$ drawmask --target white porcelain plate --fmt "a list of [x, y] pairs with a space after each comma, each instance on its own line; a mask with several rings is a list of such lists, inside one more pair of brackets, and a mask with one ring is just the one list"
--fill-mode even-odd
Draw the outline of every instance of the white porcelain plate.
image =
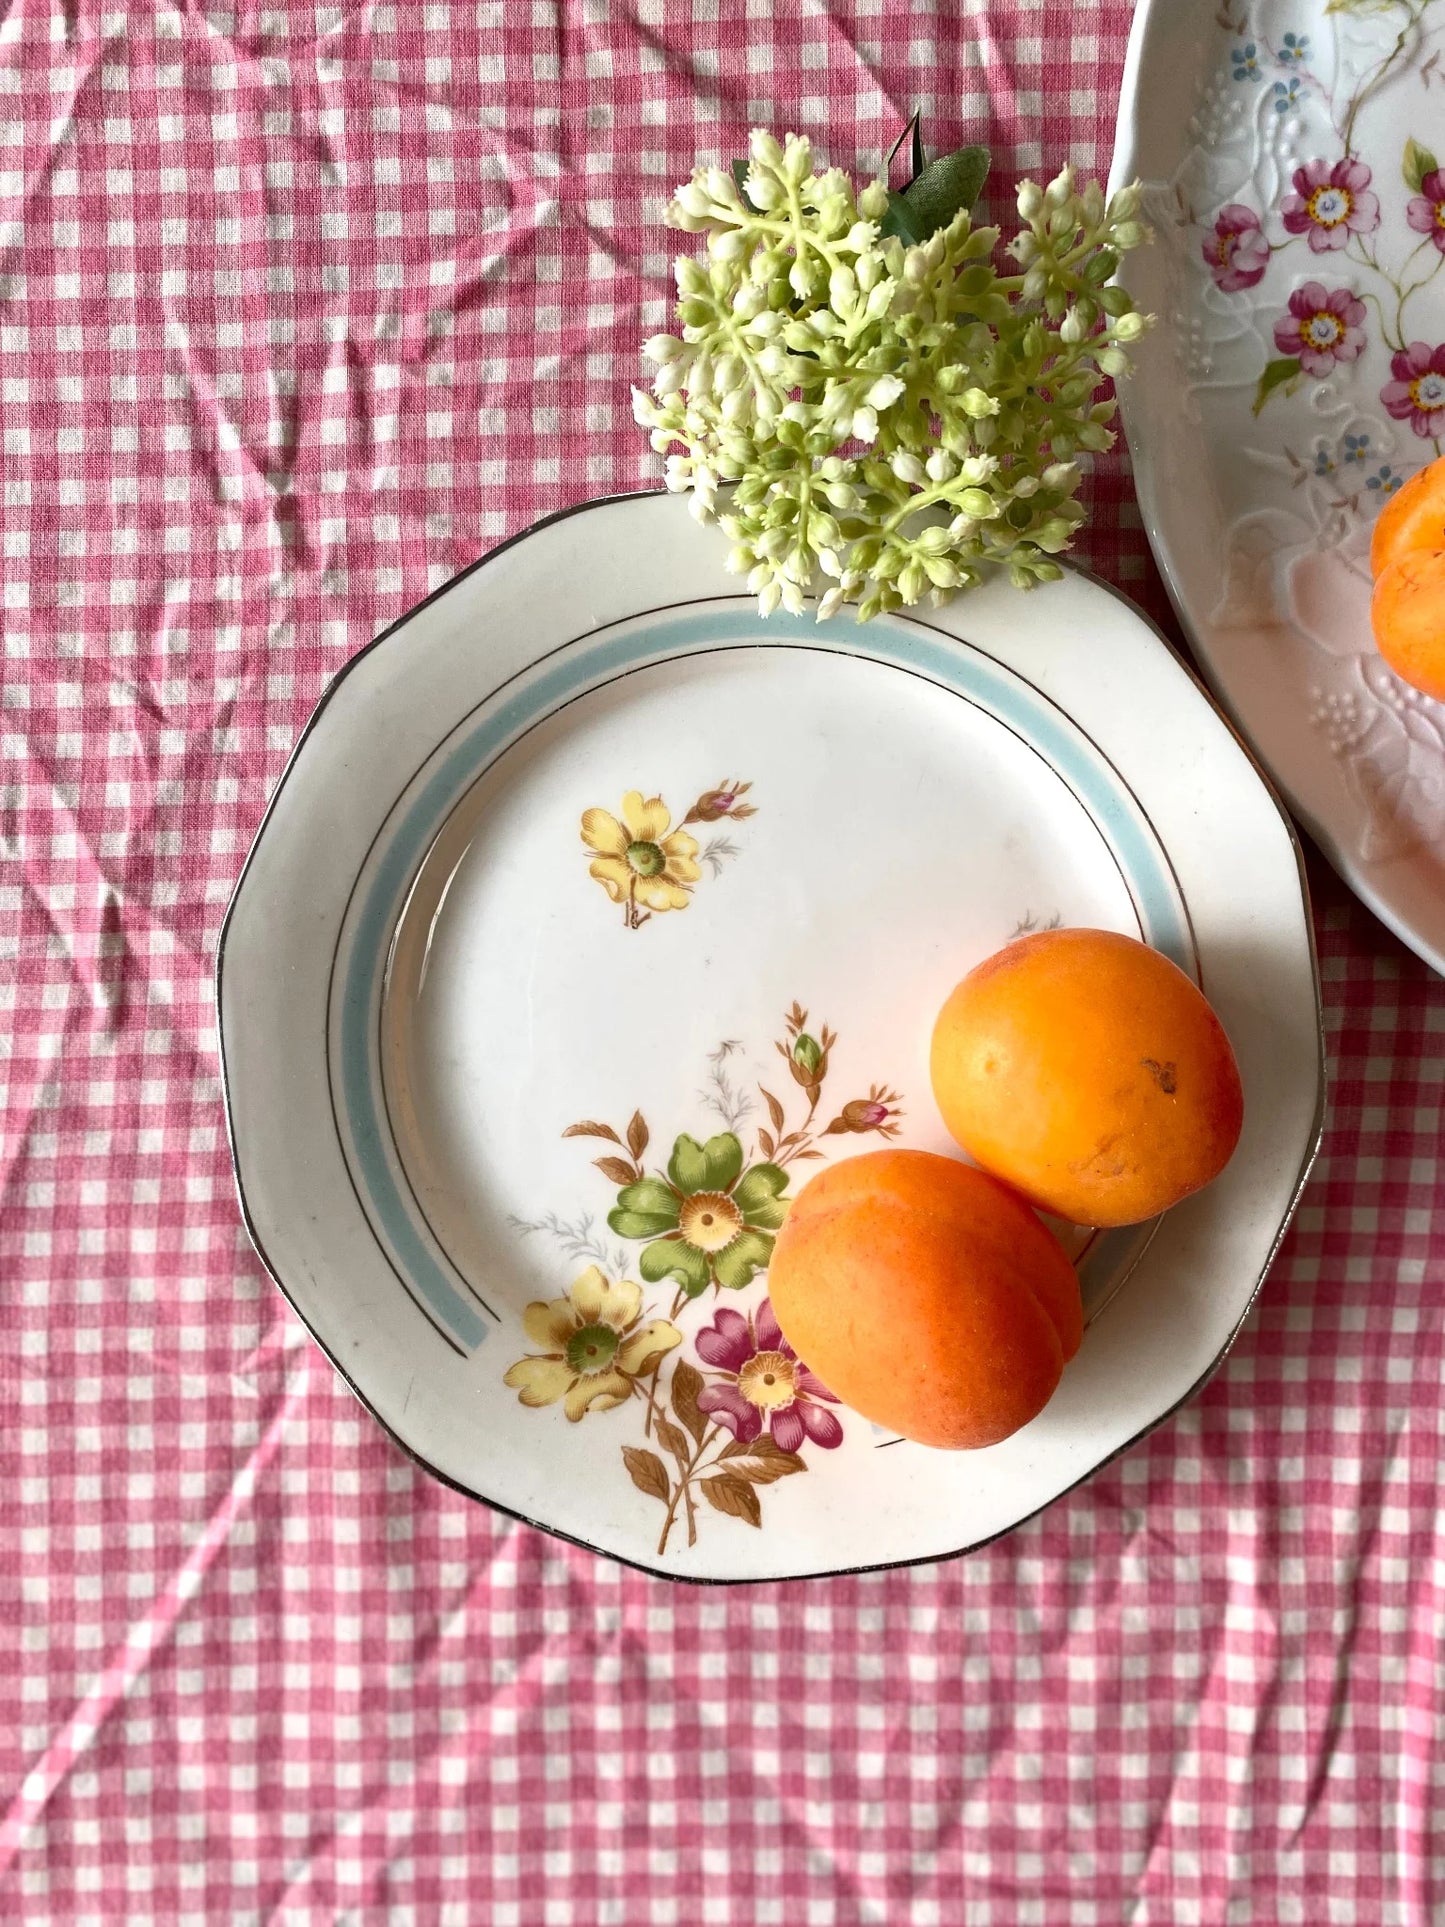
[[[672, 1576], [713, 1579], [779, 1578], [938, 1557], [978, 1544], [1036, 1511], [1174, 1408], [1222, 1356], [1271, 1257], [1317, 1141], [1321, 1094], [1317, 989], [1297, 851], [1287, 822], [1231, 733], [1155, 633], [1121, 597], [1077, 574], [1028, 597], [990, 584], [929, 621], [760, 621], [751, 602], [724, 593], [717, 544], [667, 497], [607, 502], [543, 525], [451, 584], [355, 660], [324, 697], [270, 805], [223, 932], [218, 994], [229, 1119], [243, 1210], [261, 1257], [363, 1401], [410, 1452], [458, 1488], [584, 1544]], [[1154, 1227], [1072, 1237], [1091, 1323], [1047, 1412], [1009, 1442], [980, 1454], [946, 1455], [894, 1439], [836, 1404], [778, 1340], [767, 1302], [766, 1263], [789, 1201], [819, 1162], [892, 1143], [951, 1150], [929, 1097], [926, 1054], [933, 1015], [958, 977], [1018, 931], [1059, 920], [1142, 935], [1201, 979], [1235, 1040], [1247, 1088], [1246, 1138], [1222, 1180]]]
[[1445, 448], [1445, 0], [1141, 0], [1135, 16], [1120, 113], [1114, 182], [1141, 177], [1155, 244], [1129, 257], [1125, 273], [1136, 298], [1159, 319], [1121, 396], [1147, 530], [1176, 606], [1207, 676], [1313, 833], [1362, 899], [1436, 968], [1445, 968], [1445, 708], [1400, 683], [1372, 648], [1368, 540], [1378, 510], [1411, 474]]

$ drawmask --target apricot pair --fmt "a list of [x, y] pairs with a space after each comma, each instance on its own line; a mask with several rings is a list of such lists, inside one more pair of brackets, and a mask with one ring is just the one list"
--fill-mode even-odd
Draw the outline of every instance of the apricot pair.
[[1158, 951], [1108, 931], [1060, 929], [1020, 939], [981, 964], [952, 992], [934, 1027], [931, 1061], [933, 1088], [948, 1130], [984, 1169], [930, 1153], [884, 1150], [832, 1165], [803, 1188], [778, 1238], [768, 1275], [773, 1309], [790, 1344], [845, 1403], [925, 1445], [968, 1449], [998, 1442], [1041, 1412], [1082, 1339], [1078, 1277], [1061, 1244], [1031, 1207], [1094, 1226], [1148, 1219], [1211, 1180], [1232, 1155], [1242, 1125], [1242, 1092], [1233, 1054], [1219, 1021], [1194, 983]]

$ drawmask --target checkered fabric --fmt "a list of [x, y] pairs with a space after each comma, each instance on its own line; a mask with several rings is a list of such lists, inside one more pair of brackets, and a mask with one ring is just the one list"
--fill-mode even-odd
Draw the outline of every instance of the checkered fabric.
[[[3, 474], [3, 684], [0, 711], [0, 1918], [36, 1927], [115, 1923], [489, 1923], [489, 1927], [1173, 1926], [1227, 1923], [1424, 1927], [1445, 1917], [1440, 1389], [1445, 1366], [1442, 986], [1316, 867], [1334, 1104], [1325, 1153], [1293, 1234], [1228, 1365], [1192, 1407], [1012, 1538], [955, 1564], [857, 1579], [707, 1593], [641, 1577], [494, 1516], [431, 1483], [358, 1410], [260, 1270], [238, 1225], [220, 1112], [211, 975], [223, 905], [285, 755], [327, 677], [382, 626], [497, 539], [562, 505], [657, 478], [626, 393], [665, 304], [664, 196], [699, 154], [736, 154], [751, 122], [811, 130], [835, 162], [873, 166], [916, 104], [934, 150], [987, 138], [999, 182], [1064, 160], [1105, 169], [1130, 8], [1033, 0], [505, 0], [96, 8], [92, 0], [15, 0], [0, 17], [0, 470]], [[1163, 614], [1122, 459], [1095, 478], [1088, 559]]]

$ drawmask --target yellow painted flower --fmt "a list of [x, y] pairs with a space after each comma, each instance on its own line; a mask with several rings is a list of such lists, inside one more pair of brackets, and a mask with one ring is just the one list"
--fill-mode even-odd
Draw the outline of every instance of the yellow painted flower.
[[625, 906], [628, 927], [636, 927], [643, 919], [638, 911], [660, 912], [685, 908], [693, 884], [700, 878], [696, 840], [682, 828], [670, 833], [670, 813], [660, 797], [645, 798], [636, 789], [624, 795], [620, 820], [601, 808], [587, 809], [581, 817], [582, 842], [597, 854], [590, 865], [590, 875], [601, 883], [614, 902]]
[[608, 1410], [625, 1402], [631, 1395], [634, 1380], [654, 1372], [667, 1352], [681, 1343], [682, 1333], [665, 1319], [641, 1324], [642, 1288], [629, 1281], [612, 1282], [594, 1265], [577, 1278], [566, 1296], [549, 1302], [535, 1301], [527, 1306], [522, 1322], [529, 1338], [544, 1349], [543, 1355], [525, 1357], [507, 1370], [504, 1383], [518, 1391], [520, 1402], [534, 1408], [562, 1400], [567, 1418], [576, 1423], [591, 1409]]

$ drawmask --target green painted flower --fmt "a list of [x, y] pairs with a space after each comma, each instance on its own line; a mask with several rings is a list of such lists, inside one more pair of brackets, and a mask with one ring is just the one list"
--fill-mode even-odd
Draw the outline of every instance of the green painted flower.
[[623, 1187], [607, 1223], [622, 1238], [650, 1240], [640, 1255], [639, 1270], [646, 1281], [674, 1278], [689, 1298], [699, 1295], [710, 1283], [739, 1290], [769, 1263], [777, 1229], [787, 1215], [787, 1173], [778, 1165], [762, 1162], [745, 1170], [743, 1148], [737, 1136], [725, 1132], [701, 1144], [687, 1134], [677, 1137], [667, 1169], [667, 1178], [648, 1177]]

